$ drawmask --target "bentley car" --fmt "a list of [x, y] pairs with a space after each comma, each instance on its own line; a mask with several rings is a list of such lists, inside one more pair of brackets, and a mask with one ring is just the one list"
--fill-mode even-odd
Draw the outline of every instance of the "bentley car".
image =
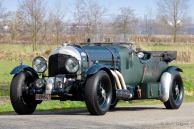
[[182, 104], [184, 96], [184, 88], [182, 79], [180, 75], [181, 69], [175, 66], [170, 66], [169, 63], [177, 58], [177, 51], [145, 51], [134, 48], [133, 43], [94, 43], [68, 44], [65, 43], [52, 51], [48, 57], [48, 59], [41, 56], [35, 57], [32, 62], [32, 67], [22, 64], [14, 68], [10, 73], [14, 76], [11, 83], [10, 90], [10, 97], [13, 108], [17, 114], [32, 114], [35, 110], [37, 105], [46, 100], [57, 100], [64, 101], [68, 100], [75, 101], [85, 101], [88, 111], [93, 115], [103, 115], [109, 110], [114, 108], [119, 100], [129, 101], [133, 100], [150, 99], [157, 99], [162, 101], [167, 109], [178, 109]]

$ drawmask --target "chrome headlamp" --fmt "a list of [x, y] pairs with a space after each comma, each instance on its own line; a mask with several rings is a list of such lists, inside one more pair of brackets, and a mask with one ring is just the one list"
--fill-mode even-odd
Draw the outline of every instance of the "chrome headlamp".
[[38, 56], [39, 57], [35, 57], [32, 63], [32, 66], [36, 72], [41, 73], [45, 72], [47, 68], [47, 61], [44, 57]]
[[79, 69], [79, 63], [77, 59], [75, 58], [71, 58], [67, 59], [65, 63], [65, 67], [67, 71], [67, 72], [72, 73], [76, 73]]

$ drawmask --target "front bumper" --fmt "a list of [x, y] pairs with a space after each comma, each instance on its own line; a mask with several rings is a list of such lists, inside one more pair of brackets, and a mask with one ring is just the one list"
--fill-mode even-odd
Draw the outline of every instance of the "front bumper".
[[[43, 94], [56, 95], [63, 96], [61, 95], [67, 94], [69, 93], [71, 88], [75, 82], [75, 79], [68, 79], [64, 76], [55, 76], [55, 77], [43, 78], [36, 80], [35, 84], [34, 85], [34, 93], [37, 94]], [[41, 80], [43, 81], [40, 81]], [[39, 84], [40, 83], [42, 84]]]

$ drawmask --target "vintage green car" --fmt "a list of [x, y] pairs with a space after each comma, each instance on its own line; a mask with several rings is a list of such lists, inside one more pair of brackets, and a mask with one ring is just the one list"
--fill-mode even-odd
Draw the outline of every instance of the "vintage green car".
[[103, 115], [110, 109], [114, 108], [119, 100], [125, 100], [125, 101], [145, 99], [158, 99], [162, 101], [167, 109], [178, 109], [182, 104], [184, 96], [184, 88], [182, 79], [180, 75], [181, 69], [175, 66], [168, 66], [169, 62], [175, 60], [177, 55], [176, 51], [143, 51], [139, 49], [135, 49], [131, 43], [96, 43], [74, 44], [64, 44], [53, 50], [50, 54], [47, 61], [47, 59], [38, 55], [32, 62], [32, 67], [22, 64], [14, 68], [10, 73], [14, 76], [11, 83], [10, 92], [11, 103], [16, 113], [21, 114], [31, 114], [35, 111], [37, 104], [40, 104], [44, 100], [57, 100], [64, 101], [68, 100], [77, 101], [85, 101], [89, 112], [94, 115]]

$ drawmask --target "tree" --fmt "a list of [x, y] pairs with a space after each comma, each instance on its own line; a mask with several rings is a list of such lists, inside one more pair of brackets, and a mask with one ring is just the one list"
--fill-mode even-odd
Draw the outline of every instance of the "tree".
[[10, 12], [7, 12], [6, 8], [3, 7], [3, 1], [1, 0], [0, 3], [0, 28], [2, 32], [2, 29], [5, 29], [4, 27], [6, 26], [6, 29], [9, 29], [8, 28], [8, 27], [6, 23], [9, 13]]
[[147, 38], [146, 40], [149, 41], [149, 36], [150, 38], [153, 32], [153, 26], [154, 22], [152, 21], [154, 21], [152, 17], [152, 9], [150, 9], [148, 8], [144, 15], [144, 30], [145, 28], [144, 33], [146, 34]]
[[13, 12], [11, 13], [10, 14], [10, 18], [7, 23], [9, 27], [9, 30], [8, 30], [11, 36], [11, 42], [13, 43], [15, 41], [17, 33], [18, 33], [18, 28], [19, 24], [17, 14], [17, 12]]
[[137, 20], [134, 13], [134, 10], [129, 7], [125, 8], [121, 8], [120, 10], [120, 13], [117, 17], [116, 15], [115, 21], [114, 21], [117, 32], [122, 33], [125, 41], [126, 40], [129, 38], [127, 38], [127, 34], [132, 33], [133, 33], [134, 29], [133, 29], [135, 26], [137, 22]]
[[183, 25], [186, 20], [187, 16], [187, 11], [188, 5], [187, 7], [188, 1], [189, 0], [159, 0], [157, 4], [158, 6], [158, 14], [163, 22], [167, 25], [171, 27], [172, 28], [173, 42], [176, 42], [177, 34], [178, 30], [182, 27], [180, 26]]
[[106, 9], [104, 7], [99, 4], [97, 0], [87, 0], [86, 3], [86, 7], [85, 7], [86, 9], [85, 14], [86, 12], [85, 16], [86, 16], [85, 20], [86, 26], [85, 28], [87, 37], [90, 38], [94, 35], [97, 35], [95, 36], [93, 37], [97, 37], [98, 33], [102, 33], [98, 31], [100, 31], [100, 28], [102, 28], [102, 23], [104, 15], [105, 17]]
[[45, 5], [44, 0], [21, 0], [19, 4], [19, 9], [18, 9], [20, 20], [23, 25], [23, 26], [26, 30], [24, 31], [30, 32], [32, 38], [33, 46], [33, 50], [34, 52], [37, 48], [37, 46], [38, 34], [42, 27], [45, 16]]
[[72, 30], [76, 30], [75, 33], [77, 40], [77, 42], [81, 42], [81, 34], [83, 30], [84, 19], [86, 12], [85, 8], [86, 4], [84, 0], [76, 0], [74, 6], [73, 12], [74, 22], [75, 22], [73, 26]]
[[52, 12], [50, 12], [49, 17], [50, 26], [52, 31], [52, 34], [53, 32], [56, 38], [55, 42], [58, 43], [59, 43], [60, 39], [60, 35], [63, 33], [65, 28], [63, 27], [65, 27], [64, 23], [64, 19], [65, 15], [63, 11], [62, 11], [60, 7], [60, 3], [57, 3], [55, 9], [52, 10]]
[[8, 13], [7, 12], [6, 8], [3, 7], [3, 3], [2, 2], [4, 1], [1, 0], [0, 3], [0, 21], [1, 21], [5, 18], [6, 18]]

